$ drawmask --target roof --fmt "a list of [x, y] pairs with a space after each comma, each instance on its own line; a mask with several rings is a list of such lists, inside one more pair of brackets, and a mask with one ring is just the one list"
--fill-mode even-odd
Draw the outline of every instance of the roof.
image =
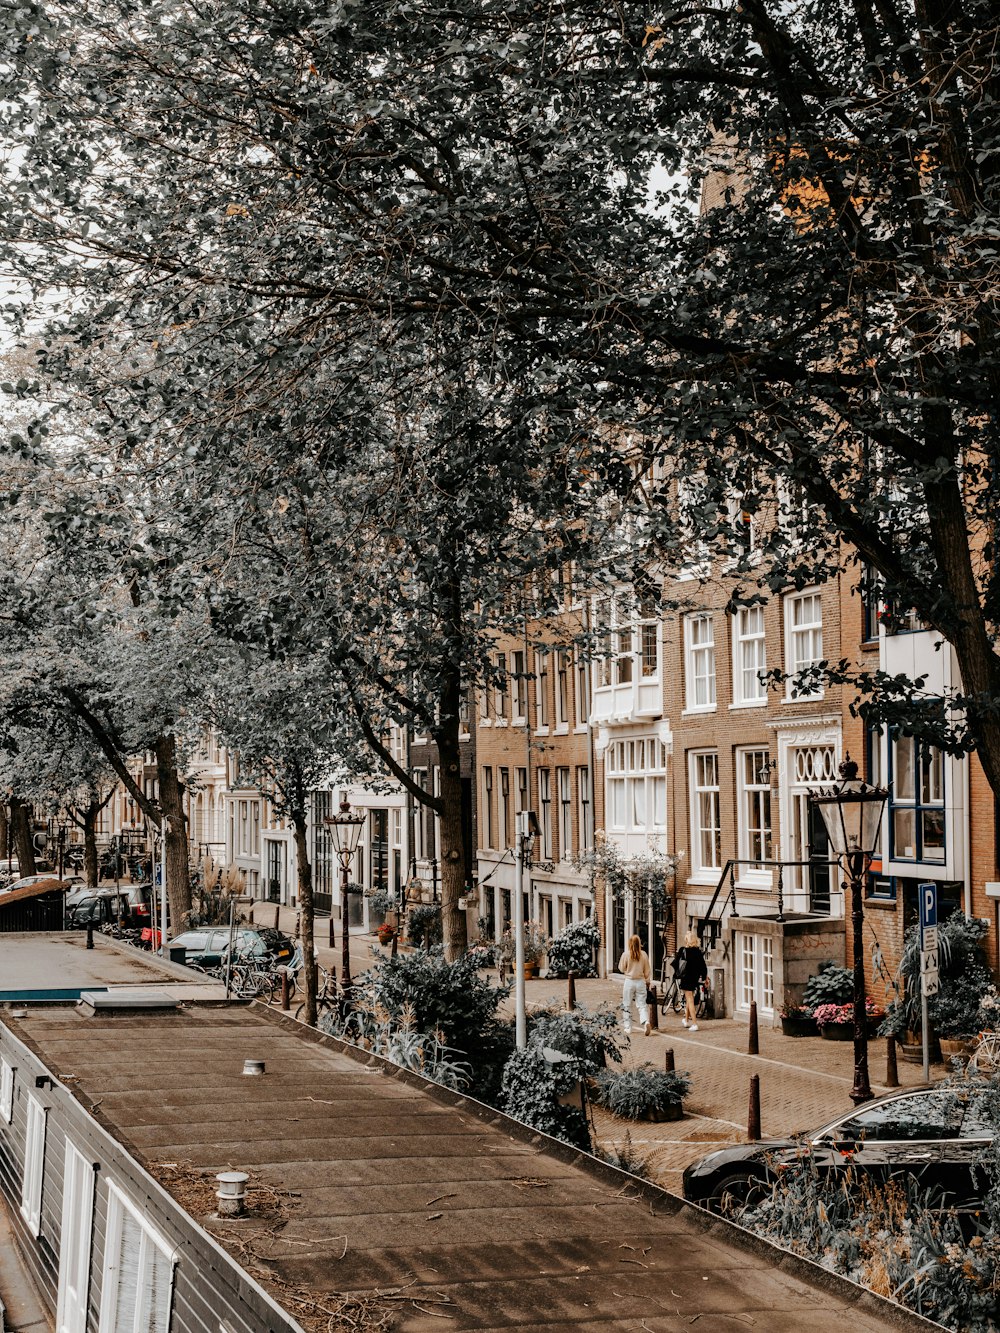
[[0, 894], [0, 909], [10, 905], [53, 892], [64, 892], [75, 886], [71, 882], [62, 881], [55, 877], [45, 879], [12, 891]]
[[[775, 1333], [841, 1333], [848, 1319], [853, 1333], [883, 1333], [887, 1327], [929, 1328], [934, 1326], [734, 1227], [471, 1102], [256, 1005], [86, 1017], [75, 1009], [37, 1008], [11, 1026], [112, 1134], [299, 1319], [305, 1300], [342, 1292], [392, 1308], [401, 1333], [465, 1329], [676, 1330], [697, 1320], [705, 1331], [755, 1322]], [[212, 1220], [214, 1173], [228, 1168], [251, 1173], [251, 1218]], [[264, 1060], [263, 1077], [243, 1076], [244, 1059]]]
[[38, 1002], [78, 998], [81, 991], [123, 986], [167, 988], [172, 994], [201, 999], [224, 997], [224, 987], [201, 973], [175, 964], [152, 953], [110, 939], [99, 932], [94, 933], [94, 948], [88, 950], [84, 931], [36, 932], [0, 934], [0, 1003], [18, 1001]]

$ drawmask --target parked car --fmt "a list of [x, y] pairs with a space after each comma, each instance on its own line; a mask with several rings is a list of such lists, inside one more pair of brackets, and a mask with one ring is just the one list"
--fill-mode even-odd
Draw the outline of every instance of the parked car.
[[92, 890], [66, 907], [65, 923], [66, 929], [82, 929], [89, 925], [93, 925], [95, 929], [108, 924], [131, 925], [131, 909], [127, 896], [113, 890], [109, 892], [99, 892]]
[[997, 1127], [988, 1121], [983, 1106], [983, 1089], [972, 1083], [962, 1086], [937, 1086], [890, 1094], [847, 1112], [818, 1130], [781, 1139], [732, 1147], [713, 1152], [686, 1168], [683, 1175], [683, 1197], [715, 1211], [723, 1211], [764, 1198], [782, 1169], [798, 1161], [808, 1161], [833, 1183], [850, 1168], [877, 1184], [895, 1177], [910, 1177], [922, 1189], [933, 1190], [943, 1206], [967, 1212], [979, 1209], [993, 1182], [976, 1162], [983, 1149], [994, 1138]]
[[[132, 928], [149, 925], [152, 909], [152, 884], [124, 884], [118, 889], [103, 887], [96, 889], [82, 885], [74, 887], [66, 896], [66, 924], [70, 924], [80, 905], [97, 897], [113, 899], [120, 899], [122, 924]], [[103, 924], [103, 917], [101, 922], [94, 920], [94, 925]], [[159, 903], [157, 899], [157, 916], [159, 913]], [[117, 914], [112, 920], [119, 920]], [[86, 924], [85, 918], [81, 924]]]
[[65, 885], [69, 884], [82, 883], [82, 877], [74, 875], [64, 876], [61, 880], [56, 872], [51, 871], [22, 877], [13, 881], [0, 889], [0, 893], [12, 892], [45, 881], [51, 881], [56, 884]]
[[[184, 965], [207, 968], [220, 966], [226, 961], [230, 943], [230, 927], [206, 927], [187, 931], [168, 941], [168, 947], [171, 952], [181, 948], [185, 950]], [[239, 928], [233, 933], [234, 957], [252, 958], [267, 962], [273, 955], [257, 931], [247, 928]]]

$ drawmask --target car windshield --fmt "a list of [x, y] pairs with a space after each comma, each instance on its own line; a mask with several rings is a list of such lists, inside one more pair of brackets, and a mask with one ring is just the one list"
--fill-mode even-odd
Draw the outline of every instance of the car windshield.
[[171, 942], [173, 947], [183, 947], [192, 951], [205, 951], [208, 943], [208, 937], [204, 934], [190, 932], [177, 937]]
[[822, 1132], [821, 1136], [835, 1141], [870, 1142], [920, 1142], [953, 1139], [960, 1137], [966, 1106], [953, 1090], [942, 1088], [921, 1091], [864, 1107], [850, 1116], [842, 1119]]

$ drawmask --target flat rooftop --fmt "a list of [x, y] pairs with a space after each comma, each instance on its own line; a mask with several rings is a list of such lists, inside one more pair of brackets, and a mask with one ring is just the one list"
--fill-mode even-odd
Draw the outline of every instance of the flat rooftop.
[[[259, 1006], [191, 1006], [175, 1012], [85, 1016], [70, 1007], [36, 1007], [10, 1025], [99, 1120], [292, 1313], [301, 1318], [304, 1300], [342, 1293], [391, 1311], [401, 1333], [464, 1329], [637, 1330], [677, 1333], [697, 1322], [699, 1333], [754, 1326], [778, 1333], [881, 1333], [889, 1327], [936, 1328], [786, 1254], [660, 1191], [560, 1148], [511, 1121], [359, 1054]], [[249, 1217], [228, 1221], [214, 1218], [214, 1173], [228, 1168], [250, 1172]], [[264, 1076], [243, 1076], [244, 1059], [264, 1060]]]
[[0, 934], [0, 1003], [9, 1003], [25, 998], [44, 999], [46, 992], [56, 993], [56, 997], [75, 997], [81, 990], [117, 987], [151, 987], [188, 1000], [224, 998], [224, 987], [195, 971], [171, 963], [153, 954], [95, 933], [93, 950], [86, 949], [86, 931]]

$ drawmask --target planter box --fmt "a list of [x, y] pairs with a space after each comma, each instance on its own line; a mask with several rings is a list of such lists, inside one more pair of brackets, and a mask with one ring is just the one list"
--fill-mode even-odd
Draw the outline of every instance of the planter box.
[[659, 1123], [681, 1120], [684, 1116], [683, 1104], [670, 1105], [664, 1109], [649, 1109], [641, 1119], [646, 1122]]
[[819, 1029], [822, 1037], [827, 1040], [834, 1041], [854, 1041], [854, 1023], [847, 1024], [837, 1023], [824, 1025]]
[[819, 1036], [819, 1029], [814, 1017], [797, 1016], [787, 1017], [781, 1016], [781, 1028], [783, 1035], [793, 1037]]
[[942, 1057], [947, 1060], [954, 1056], [963, 1056], [968, 1057], [973, 1051], [975, 1044], [975, 1039], [969, 1038], [954, 1038], [941, 1037], [938, 1039]]

